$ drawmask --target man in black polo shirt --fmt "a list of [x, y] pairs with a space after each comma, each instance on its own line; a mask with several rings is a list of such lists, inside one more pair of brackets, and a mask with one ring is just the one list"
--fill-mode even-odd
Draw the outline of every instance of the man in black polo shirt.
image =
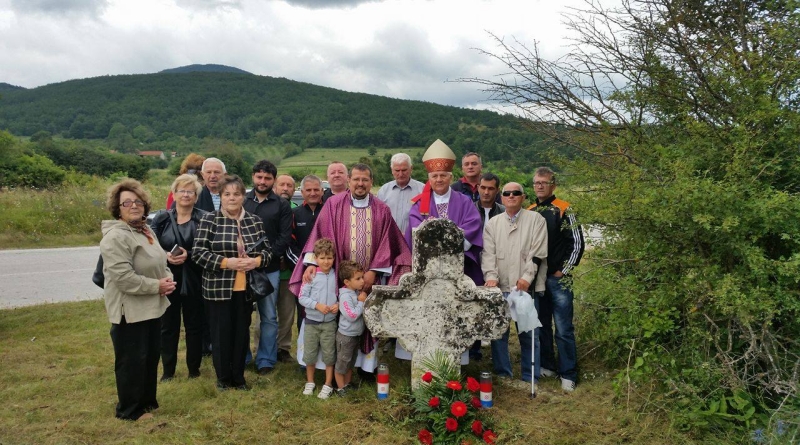
[[273, 188], [277, 174], [277, 169], [274, 164], [266, 160], [260, 160], [253, 167], [253, 189], [245, 195], [244, 207], [246, 211], [257, 216], [262, 220], [265, 233], [272, 248], [272, 260], [266, 268], [267, 273], [275, 291], [266, 297], [258, 301], [257, 305], [260, 317], [260, 333], [258, 349], [255, 360], [255, 364], [259, 374], [264, 375], [272, 371], [278, 359], [277, 337], [278, 333], [277, 308], [277, 295], [279, 287], [280, 257], [287, 250], [291, 236], [292, 215], [289, 202], [274, 193]]

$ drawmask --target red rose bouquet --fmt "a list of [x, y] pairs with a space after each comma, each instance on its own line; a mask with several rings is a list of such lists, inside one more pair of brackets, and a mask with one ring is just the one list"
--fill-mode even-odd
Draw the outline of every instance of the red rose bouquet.
[[478, 394], [480, 386], [477, 380], [472, 377], [462, 378], [459, 367], [443, 354], [438, 353], [421, 364], [430, 371], [421, 376], [420, 387], [412, 393], [415, 420], [422, 425], [418, 432], [417, 437], [420, 443], [428, 445], [435, 444], [494, 443], [497, 436], [487, 425], [486, 412], [481, 410]]

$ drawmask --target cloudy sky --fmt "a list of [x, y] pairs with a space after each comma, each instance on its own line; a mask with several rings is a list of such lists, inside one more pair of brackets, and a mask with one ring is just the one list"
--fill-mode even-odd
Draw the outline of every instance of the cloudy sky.
[[556, 55], [564, 51], [566, 31], [561, 16], [568, 5], [579, 5], [579, 0], [163, 0], [0, 0], [0, 81], [29, 88], [72, 79], [105, 75], [150, 73], [183, 65], [212, 63], [234, 66], [255, 74], [292, 79], [345, 90], [461, 106], [486, 108], [485, 96], [475, 85], [446, 82], [461, 77], [489, 77], [502, 73], [504, 69], [474, 49], [496, 50], [489, 33], [530, 43], [538, 40], [544, 53]]

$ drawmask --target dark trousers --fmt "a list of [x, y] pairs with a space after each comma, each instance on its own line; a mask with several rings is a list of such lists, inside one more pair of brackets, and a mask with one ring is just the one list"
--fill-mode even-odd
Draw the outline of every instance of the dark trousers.
[[208, 314], [209, 313], [208, 302], [207, 300], [201, 298], [202, 302], [200, 318], [201, 320], [202, 344], [202, 350], [203, 354], [210, 354], [212, 341], [211, 338], [210, 324]]
[[112, 324], [110, 334], [115, 354], [115, 372], [118, 397], [118, 403], [116, 407], [116, 417], [121, 419], [136, 420], [143, 414], [158, 407], [157, 398], [157, 380], [159, 353], [161, 343], [159, 318], [128, 324], [123, 316], [120, 324]]
[[252, 313], [252, 303], [246, 301], [245, 292], [234, 292], [231, 300], [219, 301], [208, 301], [208, 314], [212, 340], [212, 355], [218, 386], [223, 387], [235, 387], [245, 385], [244, 373], [246, 356], [249, 346], [249, 331]]
[[183, 314], [183, 322], [185, 327], [186, 349], [186, 363], [190, 375], [195, 376], [199, 375], [202, 356], [202, 338], [203, 300], [201, 296], [177, 295], [168, 295], [171, 304], [161, 318], [161, 357], [164, 377], [171, 377], [175, 374], [177, 362], [181, 322], [181, 314]]

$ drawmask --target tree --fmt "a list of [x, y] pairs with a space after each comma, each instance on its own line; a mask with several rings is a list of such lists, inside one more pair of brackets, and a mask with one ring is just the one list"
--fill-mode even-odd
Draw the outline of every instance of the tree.
[[139, 125], [133, 129], [132, 133], [132, 137], [141, 142], [145, 143], [149, 143], [154, 141], [156, 137], [155, 133], [148, 127], [145, 125]]
[[574, 279], [586, 309], [582, 335], [614, 366], [628, 366], [619, 383], [640, 377], [665, 382], [664, 399], [683, 409], [682, 424], [745, 427], [755, 421], [765, 405], [775, 417], [787, 416], [797, 428], [800, 357], [800, 196], [800, 95], [800, 3], [789, 0], [622, 0], [620, 8], [610, 9], [591, 1], [564, 16], [573, 38], [568, 54], [553, 61], [543, 56], [538, 46], [496, 37], [498, 52], [482, 51], [503, 64], [509, 74], [490, 79], [470, 78], [460, 80], [480, 84], [493, 100], [515, 108], [533, 130], [580, 154], [572, 160], [554, 153], [547, 161], [574, 175], [570, 187], [584, 223], [602, 226], [603, 242], [587, 254], [588, 269]]

